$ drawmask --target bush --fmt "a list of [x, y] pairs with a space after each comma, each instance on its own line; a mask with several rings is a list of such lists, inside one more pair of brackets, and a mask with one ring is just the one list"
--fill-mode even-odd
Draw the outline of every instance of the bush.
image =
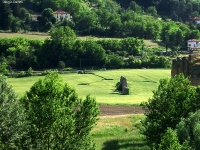
[[27, 76], [32, 76], [33, 74], [33, 69], [30, 67], [28, 70], [27, 74], [29, 75]]
[[68, 68], [64, 68], [63, 71], [70, 71], [74, 70], [70, 67], [66, 67]]
[[80, 71], [79, 69], [78, 74], [85, 74], [85, 71], [81, 70]]

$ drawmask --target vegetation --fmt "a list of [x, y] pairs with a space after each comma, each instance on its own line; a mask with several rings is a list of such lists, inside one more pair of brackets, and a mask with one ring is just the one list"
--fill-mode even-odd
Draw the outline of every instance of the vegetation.
[[[9, 79], [20, 96], [24, 95], [19, 101], [11, 87], [6, 81], [4, 76], [0, 76], [0, 148], [5, 149], [60, 149], [64, 146], [68, 149], [95, 149], [94, 145], [89, 134], [97, 120], [98, 108], [94, 99], [88, 96], [83, 101], [79, 99], [75, 91], [62, 81], [57, 74], [46, 69], [59, 69], [60, 73], [64, 73], [68, 70], [79, 69], [76, 73], [68, 74], [62, 74], [61, 77], [75, 87], [81, 97], [86, 94], [91, 94], [97, 98], [99, 103], [120, 104], [139, 104], [143, 101], [142, 105], [146, 108], [145, 118], [142, 122], [143, 128], [139, 125], [148, 145], [142, 140], [140, 148], [137, 142], [130, 141], [129, 129], [119, 126], [109, 129], [103, 129], [97, 132], [93, 130], [93, 137], [110, 139], [104, 143], [104, 149], [116, 149], [129, 147], [119, 137], [124, 134], [129, 144], [138, 148], [173, 149], [181, 150], [199, 149], [199, 103], [200, 87], [192, 87], [188, 79], [185, 79], [183, 75], [178, 75], [170, 79], [161, 79], [169, 76], [169, 70], [151, 70], [145, 68], [171, 68], [171, 59], [177, 56], [181, 50], [186, 50], [185, 40], [200, 38], [200, 24], [196, 23], [194, 19], [200, 16], [200, 0], [151, 0], [147, 1], [143, 0], [40, 0], [22, 0], [20, 4], [15, 1], [0, 1], [0, 32], [14, 32], [25, 31], [44, 32], [49, 38], [42, 40], [36, 40], [20, 38], [9, 39], [5, 38], [0, 38], [0, 74], [12, 77], [26, 77]], [[126, 96], [115, 93], [115, 85], [121, 75], [126, 76], [130, 89], [130, 95]], [[53, 12], [59, 9], [67, 11], [72, 15], [71, 20], [56, 21]], [[91, 36], [113, 38], [108, 40], [79, 40], [78, 36]], [[150, 40], [162, 43], [162, 47], [152, 48], [145, 45], [144, 40]], [[34, 70], [46, 70], [36, 75], [47, 75], [31, 86], [39, 76], [27, 77], [35, 75]], [[107, 71], [106, 68], [111, 69], [128, 68], [141, 69], [139, 70], [115, 70]], [[104, 71], [87, 71], [88, 68], [95, 69], [103, 68]], [[40, 14], [36, 20], [32, 19], [32, 14]], [[115, 135], [118, 139], [111, 139], [109, 135]], [[158, 54], [166, 50], [165, 55]], [[153, 97], [146, 101], [152, 94]], [[30, 88], [29, 92], [24, 92]], [[21, 87], [23, 81], [24, 87]]]
[[58, 68], [60, 61], [68, 67], [73, 67], [77, 68], [82, 69], [90, 67], [103, 68], [143, 68], [141, 67], [150, 68], [169, 68], [171, 65], [171, 60], [169, 56], [160, 56], [156, 53], [162, 50], [162, 48], [147, 48], [144, 43], [144, 41], [137, 38], [126, 38], [119, 40], [115, 39], [105, 40], [82, 40], [76, 39], [76, 36], [73, 30], [68, 27], [62, 27], [56, 28], [51, 32], [51, 39], [41, 40], [34, 40], [26, 39], [22, 38], [0, 39], [0, 63], [2, 63], [2, 69], [0, 69], [0, 72], [6, 75], [13, 72], [11, 70], [27, 70], [31, 67], [32, 69], [37, 70], [53, 68]]
[[[0, 22], [4, 22], [0, 25], [0, 29], [5, 30], [12, 30], [14, 33], [20, 30], [28, 31], [51, 31], [54, 27], [67, 26], [73, 29], [77, 35], [88, 35], [106, 37], [136, 37], [142, 39], [149, 39], [157, 41], [160, 40], [166, 44], [166, 48], [170, 48], [173, 50], [180, 50], [180, 47], [185, 47], [184, 41], [185, 41], [191, 38], [199, 38], [200, 34], [199, 30], [200, 26], [195, 23], [192, 18], [200, 16], [199, 1], [195, 0], [180, 1], [176, 0], [172, 1], [173, 0], [163, 1], [165, 0], [158, 1], [152, 0], [148, 2], [135, 0], [136, 1], [125, 0], [127, 1], [115, 0], [117, 1], [107, 0], [103, 1], [99, 0], [64, 0], [52, 1], [54, 0], [46, 1], [24, 0], [22, 4], [16, 3], [0, 3], [0, 15], [1, 13]], [[56, 22], [53, 12], [58, 9], [70, 12], [73, 17], [72, 21], [66, 20]], [[37, 19], [37, 21], [31, 20], [31, 14], [38, 13], [42, 14]]]
[[30, 91], [25, 94], [20, 100], [21, 101], [17, 100], [10, 86], [5, 82], [5, 77], [1, 76], [1, 94], [0, 92], [1, 100], [0, 107], [2, 108], [0, 112], [1, 125], [0, 148], [5, 149], [55, 149], [59, 148], [60, 149], [64, 147], [68, 149], [95, 149], [94, 144], [92, 141], [89, 133], [95, 124], [98, 119], [97, 116], [99, 112], [98, 107], [94, 99], [89, 96], [88, 95], [84, 101], [80, 100], [74, 90], [70, 88], [67, 84], [63, 84], [62, 80], [57, 76], [59, 75], [55, 73], [47, 75], [44, 79], [38, 81], [31, 87]]
[[[152, 91], [157, 89], [159, 82], [161, 78], [170, 78], [170, 70], [166, 69], [128, 69], [119, 69], [121, 70], [92, 71], [93, 74], [79, 74], [76, 72], [74, 73], [60, 74], [61, 78], [74, 88], [75, 88], [80, 98], [84, 99], [85, 95], [89, 94], [93, 97], [95, 97], [98, 103], [111, 104], [118, 104], [123, 105], [121, 104], [131, 105], [133, 104], [138, 105], [142, 102], [148, 100], [148, 98], [152, 97]], [[42, 76], [29, 76], [31, 77], [19, 78], [8, 78], [8, 82], [12, 85], [14, 90], [16, 91], [17, 95], [22, 96], [25, 92], [25, 91], [29, 90], [33, 83], [40, 79], [45, 78]], [[125, 96], [121, 95], [117, 92], [115, 92], [115, 83], [117, 83], [122, 75], [126, 77], [128, 85], [130, 88], [130, 95]]]
[[1, 149], [5, 150], [10, 149], [21, 149], [28, 144], [26, 141], [23, 141], [23, 138], [27, 136], [26, 132], [28, 128], [27, 127], [27, 123], [25, 120], [24, 109], [19, 101], [18, 101], [16, 96], [15, 93], [10, 85], [6, 82], [6, 78], [5, 77], [1, 75], [0, 78], [0, 145]]
[[142, 128], [140, 121], [144, 119], [144, 115], [131, 115], [129, 116], [124, 116], [126, 117], [119, 116], [115, 117], [111, 116], [100, 117], [100, 119], [97, 123], [97, 124], [94, 128], [91, 133], [94, 140], [96, 144], [96, 149], [98, 150], [103, 150], [116, 149], [120, 150], [125, 149], [139, 150], [137, 149], [146, 150], [150, 149], [146, 144], [144, 137], [140, 132], [140, 128]]
[[191, 113], [188, 118], [182, 118], [178, 125], [177, 124], [176, 130], [178, 138], [181, 144], [185, 143], [187, 142], [191, 147], [191, 149], [199, 149], [199, 134], [200, 130], [199, 128], [200, 124], [199, 120], [200, 116], [200, 112], [198, 109], [195, 113]]
[[[198, 110], [199, 108], [199, 98], [197, 95], [199, 94], [198, 89], [196, 92], [196, 88], [191, 86], [189, 80], [182, 75], [184, 74], [181, 74], [174, 77], [169, 80], [164, 79], [160, 81], [160, 86], [159, 84], [158, 90], [154, 91], [153, 97], [147, 102], [145, 104], [146, 108], [147, 106], [146, 118], [142, 123], [144, 127], [143, 133], [146, 137], [149, 144], [149, 145], [154, 146], [155, 146], [157, 149], [160, 142], [162, 146], [162, 142], [161, 139], [167, 131], [168, 128], [175, 129], [177, 125], [181, 120], [181, 118], [188, 118], [190, 112], [194, 112]], [[167, 141], [170, 140], [168, 135], [165, 140]], [[174, 133], [171, 133], [169, 130], [169, 135]]]

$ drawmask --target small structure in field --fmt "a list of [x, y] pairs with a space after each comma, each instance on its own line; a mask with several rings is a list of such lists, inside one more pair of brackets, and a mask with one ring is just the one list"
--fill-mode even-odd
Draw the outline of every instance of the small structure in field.
[[117, 86], [117, 90], [121, 92], [121, 93], [125, 95], [129, 95], [129, 89], [127, 85], [127, 79], [125, 77], [121, 76], [120, 78], [120, 82], [118, 82], [116, 86]]

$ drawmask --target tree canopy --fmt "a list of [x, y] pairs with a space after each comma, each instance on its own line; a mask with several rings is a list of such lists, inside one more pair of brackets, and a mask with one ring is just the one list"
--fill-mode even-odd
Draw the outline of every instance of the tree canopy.
[[150, 145], [157, 145], [161, 142], [161, 138], [170, 126], [170, 128], [175, 129], [176, 126], [180, 121], [182, 117], [186, 118], [188, 117], [190, 112], [194, 112], [199, 109], [199, 101], [196, 97], [196, 92], [195, 87], [190, 86], [190, 81], [186, 78], [185, 78], [183, 74], [179, 74], [169, 80], [164, 79], [160, 80], [160, 84], [157, 90], [153, 92], [153, 97], [146, 102], [145, 105], [147, 109], [147, 111], [145, 114], [146, 118], [142, 123], [144, 127], [144, 128], [143, 132], [147, 139]]
[[29, 131], [31, 143], [32, 148], [37, 149], [62, 149], [63, 147], [66, 149], [93, 149], [94, 145], [91, 140], [89, 134], [92, 128], [98, 119], [97, 116], [99, 112], [98, 107], [94, 99], [89, 96], [87, 96], [85, 100], [80, 100], [77, 95], [75, 91], [66, 84], [63, 84], [63, 82], [56, 73], [51, 73], [46, 76], [42, 81], [41, 79], [33, 85], [29, 91], [25, 95], [21, 100], [22, 103], [25, 108], [26, 118], [29, 123], [31, 127]]
[[95, 146], [90, 136], [90, 132], [98, 119], [99, 110], [96, 101], [88, 95], [84, 100], [79, 99], [74, 89], [70, 88], [67, 84], [62, 81], [58, 74], [54, 73], [50, 73], [43, 79], [41, 79], [34, 84], [28, 92], [19, 100], [16, 98], [15, 94], [10, 85], [8, 85], [6, 81], [4, 76], [0, 76], [0, 146], [2, 150], [15, 149], [69, 149], [73, 150], [82, 149], [95, 149]]

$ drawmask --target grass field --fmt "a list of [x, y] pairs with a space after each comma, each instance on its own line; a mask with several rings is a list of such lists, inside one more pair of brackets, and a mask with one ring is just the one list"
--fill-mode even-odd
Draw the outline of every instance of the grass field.
[[141, 134], [139, 130], [142, 126], [140, 120], [144, 119], [144, 115], [132, 115], [130, 116], [125, 117], [109, 118], [100, 118], [96, 126], [91, 133], [93, 137], [96, 144], [96, 149], [99, 150], [123, 150], [127, 149], [136, 150], [145, 150], [149, 149], [146, 145], [143, 135]]
[[[80, 74], [76, 73], [62, 74], [60, 75], [64, 81], [68, 83], [70, 86], [76, 90], [80, 98], [84, 98], [85, 96], [89, 94], [93, 97], [95, 97], [98, 103], [113, 104], [125, 104], [130, 105], [135, 104], [137, 105], [144, 101], [147, 101], [152, 95], [152, 91], [157, 89], [159, 82], [160, 78], [170, 78], [170, 70], [168, 69], [120, 69], [118, 70], [94, 71], [93, 74]], [[8, 78], [8, 82], [12, 85], [17, 95], [22, 96], [25, 92], [29, 90], [32, 85], [40, 78], [45, 78], [42, 76], [31, 76], [33, 77], [15, 78]], [[122, 95], [115, 91], [115, 84], [119, 81], [121, 76], [125, 76], [127, 79], [128, 86], [130, 90], [130, 95]], [[103, 80], [108, 79], [110, 80]]]
[[20, 37], [30, 39], [34, 39], [32, 40], [36, 39], [40, 39], [43, 40], [47, 38], [50, 38], [50, 36], [49, 36], [45, 33], [0, 33], [0, 38], [11, 38]]

